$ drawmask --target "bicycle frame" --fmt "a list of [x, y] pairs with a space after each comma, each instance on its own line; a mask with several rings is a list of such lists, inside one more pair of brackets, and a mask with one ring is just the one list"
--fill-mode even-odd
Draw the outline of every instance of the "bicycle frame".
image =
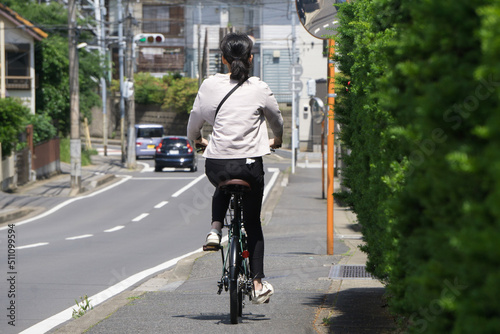
[[[228, 290], [229, 270], [231, 266], [240, 267], [240, 274], [249, 279], [250, 281], [249, 287], [243, 287], [244, 294], [251, 295], [252, 287], [252, 281], [250, 278], [250, 272], [247, 257], [248, 259], [248, 252], [246, 242], [246, 233], [244, 227], [241, 200], [242, 202], [242, 195], [237, 193], [232, 193], [231, 202], [225, 221], [224, 227], [228, 228], [228, 243], [225, 250], [221, 252], [223, 266], [221, 282], [219, 280], [219, 289], [218, 294], [221, 294], [223, 287], [226, 292]], [[229, 263], [230, 259], [234, 259], [233, 263]]]

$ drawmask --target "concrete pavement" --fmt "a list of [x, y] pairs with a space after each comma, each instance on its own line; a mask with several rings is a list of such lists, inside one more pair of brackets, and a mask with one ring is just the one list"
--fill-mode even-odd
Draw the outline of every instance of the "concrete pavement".
[[[274, 286], [276, 291], [269, 304], [260, 305], [246, 304], [240, 324], [231, 326], [229, 316], [229, 298], [227, 292], [217, 295], [217, 282], [220, 278], [221, 260], [219, 253], [197, 253], [181, 261], [173, 268], [159, 274], [131, 290], [123, 293], [99, 305], [79, 319], [72, 320], [54, 329], [51, 333], [218, 333], [234, 332], [239, 333], [390, 333], [394, 331], [395, 325], [385, 306], [383, 285], [363, 272], [366, 256], [358, 248], [362, 241], [355, 215], [346, 208], [335, 205], [334, 218], [335, 226], [334, 255], [326, 255], [326, 200], [321, 198], [321, 175], [316, 154], [300, 154], [295, 174], [282, 173], [273, 189], [263, 210], [266, 251], [265, 263], [266, 279]], [[96, 165], [90, 168], [85, 178], [89, 187], [88, 191], [100, 186], [99, 179], [106, 183], [113, 182], [113, 175], [127, 172], [114, 157], [97, 157]], [[42, 196], [59, 198], [70, 196], [63, 175], [60, 180], [50, 180], [23, 190], [25, 202], [19, 201], [25, 207]], [[0, 216], [16, 206], [9, 206], [2, 196], [0, 200]], [[354, 268], [358, 270], [354, 278], [349, 270]], [[4, 224], [13, 220], [5, 219]], [[204, 241], [200, 239], [200, 248]]]

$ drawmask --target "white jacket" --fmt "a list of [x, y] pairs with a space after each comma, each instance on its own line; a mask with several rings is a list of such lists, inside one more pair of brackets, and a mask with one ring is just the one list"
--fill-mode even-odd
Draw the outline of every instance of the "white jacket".
[[201, 137], [201, 129], [205, 121], [213, 126], [212, 137], [204, 153], [204, 157], [216, 159], [230, 159], [259, 157], [270, 153], [269, 144], [269, 138], [266, 123], [267, 119], [275, 137], [281, 138], [283, 134], [283, 119], [276, 100], [268, 85], [257, 77], [251, 77], [226, 100], [219, 111], [214, 123], [215, 112], [219, 104], [229, 91], [237, 84], [236, 80], [231, 80], [228, 74], [216, 74], [206, 79], [200, 87], [189, 118], [187, 132], [189, 139], [194, 140]]

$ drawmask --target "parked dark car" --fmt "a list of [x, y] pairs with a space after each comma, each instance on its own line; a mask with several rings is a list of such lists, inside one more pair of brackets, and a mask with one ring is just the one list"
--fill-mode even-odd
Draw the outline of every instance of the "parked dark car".
[[155, 156], [155, 152], [156, 146], [164, 135], [164, 129], [162, 125], [156, 124], [135, 124], [136, 136], [136, 158], [138, 159], [142, 157], [149, 157], [153, 158]]
[[197, 171], [197, 157], [194, 144], [186, 137], [182, 136], [167, 136], [162, 138], [156, 147], [155, 164], [155, 171], [160, 172], [164, 167], [185, 168], [189, 168], [191, 172]]

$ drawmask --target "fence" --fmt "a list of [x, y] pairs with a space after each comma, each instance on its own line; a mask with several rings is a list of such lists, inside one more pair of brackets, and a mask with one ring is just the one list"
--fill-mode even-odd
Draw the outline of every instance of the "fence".
[[[7, 157], [2, 157], [0, 145], [0, 187], [2, 191], [6, 191], [14, 189], [29, 182], [38, 179], [47, 178], [53, 175], [61, 172], [60, 163], [60, 142], [59, 138], [55, 138], [48, 141], [38, 144], [34, 146], [30, 145], [24, 149], [14, 153]], [[32, 151], [29, 147], [33, 147]]]

